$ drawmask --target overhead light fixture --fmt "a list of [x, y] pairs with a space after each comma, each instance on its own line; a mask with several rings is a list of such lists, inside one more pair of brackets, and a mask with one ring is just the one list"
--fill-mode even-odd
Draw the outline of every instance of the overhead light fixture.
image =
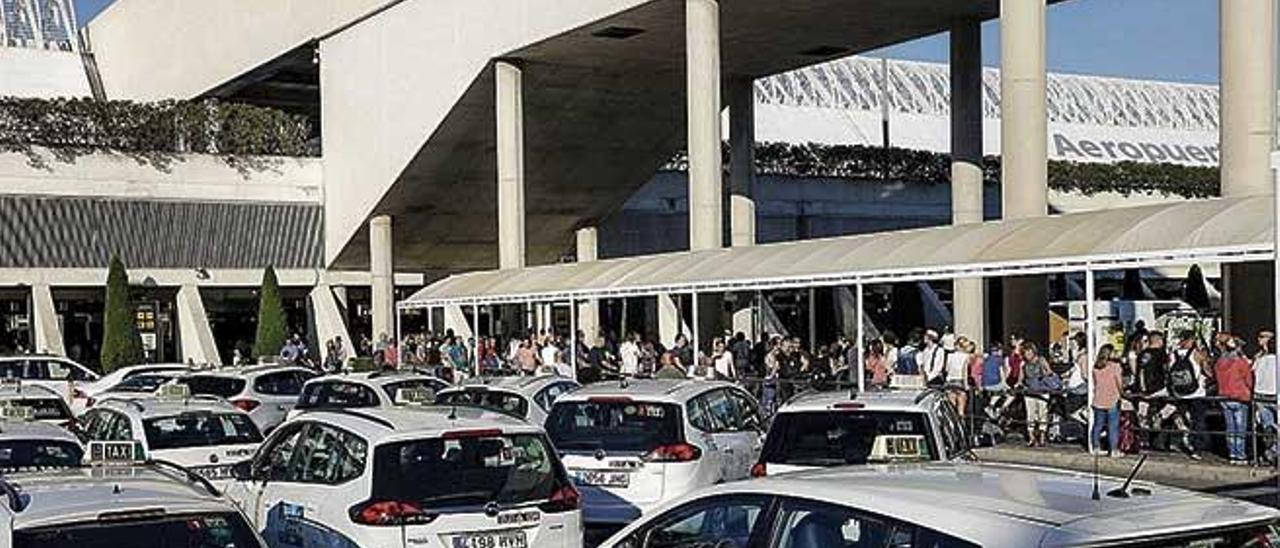
[[602, 38], [622, 40], [630, 38], [646, 32], [644, 29], [634, 27], [610, 26], [591, 32], [592, 36]]
[[831, 57], [851, 54], [852, 50], [849, 47], [824, 45], [799, 52], [801, 55], [813, 57]]

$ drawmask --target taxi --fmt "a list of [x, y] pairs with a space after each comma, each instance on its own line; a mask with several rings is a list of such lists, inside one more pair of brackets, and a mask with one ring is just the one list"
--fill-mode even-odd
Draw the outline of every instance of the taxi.
[[470, 380], [461, 385], [440, 391], [436, 397], [437, 404], [464, 405], [478, 407], [508, 414], [535, 424], [544, 425], [551, 406], [559, 397], [578, 389], [581, 385], [573, 379], [556, 375], [489, 377]]
[[437, 393], [450, 386], [446, 381], [430, 375], [414, 371], [379, 371], [373, 372], [329, 375], [308, 380], [303, 387], [297, 403], [287, 416], [290, 420], [305, 411], [353, 408], [392, 407], [409, 403], [420, 403], [434, 401]]
[[931, 463], [843, 467], [788, 474], [704, 489], [656, 509], [604, 541], [601, 548], [649, 548], [679, 546], [810, 548], [866, 546], [973, 548], [1036, 547], [1248, 548], [1277, 546], [1280, 511], [1248, 503], [1126, 479], [1097, 478], [1081, 473], [1011, 465]]
[[78, 438], [69, 431], [61, 427], [36, 420], [35, 411], [29, 407], [0, 404], [0, 471], [17, 470], [21, 469], [78, 466], [83, 458], [83, 448]]
[[176, 382], [189, 386], [193, 394], [223, 398], [249, 415], [260, 431], [268, 433], [286, 419], [288, 413], [297, 402], [305, 382], [317, 376], [315, 372], [304, 367], [276, 365], [260, 365], [245, 367], [228, 367], [191, 373], [180, 377]]
[[137, 441], [149, 459], [171, 462], [191, 469], [207, 479], [221, 482], [231, 478], [233, 464], [251, 458], [262, 441], [262, 435], [247, 414], [222, 400], [191, 395], [185, 385], [163, 385], [160, 392], [152, 396], [104, 399], [84, 414], [80, 420], [82, 433], [87, 441]]
[[163, 546], [192, 546], [228, 548], [265, 548], [265, 544], [235, 507], [224, 499], [219, 491], [203, 479], [175, 466], [142, 463], [132, 441], [113, 444], [93, 443], [90, 453], [96, 456], [88, 466], [8, 473], [0, 478], [0, 546], [7, 548], [136, 548]]
[[63, 427], [71, 427], [75, 421], [70, 407], [62, 394], [45, 386], [25, 383], [17, 379], [6, 379], [0, 382], [0, 406], [21, 407], [31, 410], [31, 419]]
[[728, 382], [692, 380], [638, 380], [630, 382], [590, 384], [555, 401], [546, 428], [573, 478], [584, 494], [584, 520], [594, 527], [608, 527], [632, 521], [651, 508], [700, 487], [747, 478], [760, 453], [765, 433], [756, 401], [740, 387]]
[[252, 460], [235, 467], [236, 481], [227, 487], [227, 495], [240, 506], [273, 547], [313, 547], [578, 548], [583, 542], [579, 497], [542, 428], [497, 412], [465, 407], [407, 406], [403, 407], [309, 411], [283, 424], [268, 437]]
[[825, 467], [895, 462], [965, 460], [971, 455], [972, 441], [960, 417], [943, 392], [935, 390], [895, 390], [867, 392], [831, 391], [801, 394], [783, 404], [773, 417], [762, 453], [752, 469], [752, 476], [756, 477]]

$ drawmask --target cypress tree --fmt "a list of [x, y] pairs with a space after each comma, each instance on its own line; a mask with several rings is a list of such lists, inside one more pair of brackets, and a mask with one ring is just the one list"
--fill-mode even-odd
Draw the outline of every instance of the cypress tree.
[[104, 333], [100, 359], [104, 373], [109, 373], [121, 367], [138, 364], [143, 360], [141, 341], [134, 322], [129, 291], [128, 277], [124, 266], [118, 257], [113, 257], [109, 266], [104, 309]]
[[276, 274], [273, 267], [268, 267], [264, 273], [262, 285], [259, 294], [259, 306], [256, 337], [253, 352], [255, 357], [278, 355], [287, 338], [285, 317]]

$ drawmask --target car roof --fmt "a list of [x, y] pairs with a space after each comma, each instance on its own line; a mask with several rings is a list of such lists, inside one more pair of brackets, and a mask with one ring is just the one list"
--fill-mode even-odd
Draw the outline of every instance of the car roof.
[[469, 379], [461, 384], [441, 390], [441, 393], [473, 390], [481, 388], [518, 393], [524, 395], [531, 395], [549, 385], [561, 382], [576, 382], [571, 378], [555, 375], [540, 375], [536, 376], [521, 376], [487, 377], [480, 379]]
[[446, 383], [448, 382], [423, 372], [410, 370], [406, 371], [393, 370], [387, 371], [330, 374], [310, 379], [305, 384], [328, 382], [339, 382], [343, 381], [379, 387], [401, 382], [419, 380], [436, 380]]
[[928, 404], [942, 396], [940, 392], [933, 390], [895, 390], [871, 391], [853, 394], [849, 391], [827, 391], [803, 393], [787, 401], [779, 408], [778, 413], [824, 411], [831, 410], [836, 404], [860, 403], [866, 411], [911, 411], [924, 412], [928, 411]]
[[235, 512], [230, 503], [204, 489], [201, 485], [188, 481], [178, 472], [151, 466], [123, 466], [71, 468], [6, 474], [2, 480], [19, 490], [27, 501], [26, 507], [14, 513], [13, 529], [19, 529], [96, 520], [104, 513], [112, 513], [161, 509], [170, 514], [197, 512]]
[[220, 398], [205, 396], [195, 396], [185, 399], [176, 399], [162, 398], [151, 395], [143, 395], [132, 397], [126, 395], [109, 397], [98, 402], [95, 407], [109, 408], [133, 416], [138, 416], [143, 419], [178, 415], [183, 413], [198, 412], [234, 413], [234, 414], [244, 413], [226, 401]]
[[238, 367], [227, 367], [211, 369], [201, 369], [193, 370], [188, 376], [193, 377], [202, 376], [206, 377], [210, 376], [215, 377], [245, 379], [272, 373], [287, 371], [297, 371], [315, 374], [313, 370], [304, 367], [287, 365], [267, 364]]
[[542, 428], [502, 413], [473, 407], [436, 405], [413, 405], [388, 408], [368, 408], [337, 410], [321, 410], [305, 412], [289, 422], [311, 421], [334, 425], [360, 435], [374, 444], [388, 442], [437, 437], [447, 432], [463, 430], [499, 429], [506, 433], [542, 433]]
[[44, 422], [32, 421], [0, 421], [0, 440], [53, 440], [80, 443], [77, 437], [67, 430], [58, 426]]
[[20, 384], [18, 385], [0, 385], [0, 401], [45, 398], [51, 398], [62, 399], [63, 395], [48, 387], [34, 384]]
[[609, 381], [590, 384], [557, 399], [557, 403], [564, 401], [584, 401], [593, 397], [628, 397], [650, 401], [673, 403], [681, 403], [711, 389], [737, 386], [731, 383], [722, 381], [661, 379], [640, 379], [625, 383]]
[[[1007, 545], [1017, 539], [1044, 538], [1043, 546], [1062, 546], [1088, 542], [1119, 541], [1143, 535], [1184, 532], [1191, 528], [1225, 527], [1279, 519], [1280, 511], [1244, 502], [1137, 481], [1133, 484], [1148, 491], [1126, 499], [1103, 495], [1098, 501], [1092, 498], [1094, 477], [1084, 473], [1005, 464], [930, 464], [843, 467], [782, 475], [717, 487], [719, 492], [784, 494], [842, 504], [929, 528], [987, 546]], [[1108, 477], [1099, 479], [1102, 494], [1118, 487], [1124, 480]]]

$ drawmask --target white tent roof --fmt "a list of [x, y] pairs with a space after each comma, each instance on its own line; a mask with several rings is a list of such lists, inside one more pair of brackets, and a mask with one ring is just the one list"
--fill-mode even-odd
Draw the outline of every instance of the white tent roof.
[[398, 305], [405, 308], [451, 305], [492, 304], [678, 293], [770, 289], [965, 277], [1018, 275], [1207, 262], [1236, 262], [1270, 260], [1274, 226], [1271, 195], [1244, 198], [1207, 200], [1089, 212], [1047, 217], [741, 247], [454, 275], [425, 288]]

